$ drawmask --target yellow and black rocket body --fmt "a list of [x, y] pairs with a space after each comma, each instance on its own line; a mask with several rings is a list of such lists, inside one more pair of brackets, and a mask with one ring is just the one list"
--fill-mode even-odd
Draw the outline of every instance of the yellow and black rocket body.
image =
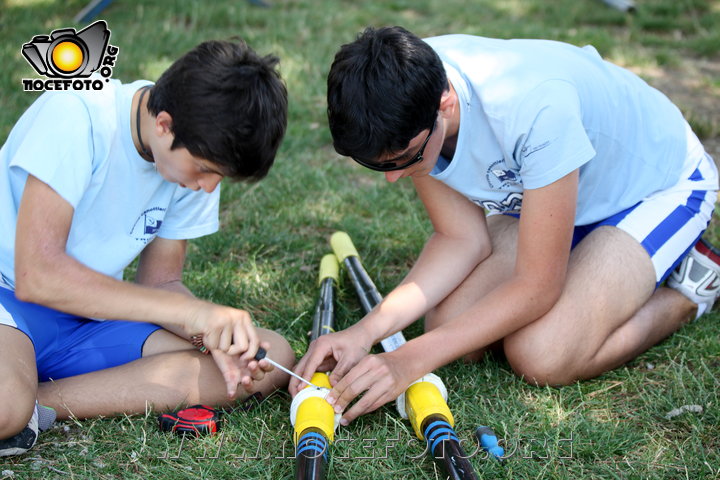
[[[336, 423], [334, 408], [324, 399], [331, 388], [328, 374], [319, 372], [313, 375], [311, 382], [321, 388], [316, 388], [309, 385], [294, 397], [291, 407], [291, 419], [294, 429], [294, 440], [296, 447], [296, 480], [317, 480], [325, 478], [329, 459], [329, 445], [333, 442]], [[329, 254], [324, 256], [321, 262], [319, 280], [321, 292], [314, 314], [311, 336], [311, 341], [324, 334], [334, 331], [334, 290], [338, 277], [338, 262], [334, 254]]]
[[[446, 402], [447, 392], [441, 379], [433, 374], [428, 374], [415, 382], [398, 398], [397, 405], [399, 414], [409, 420], [417, 437], [427, 442], [429, 454], [445, 472], [448, 479], [477, 480], [477, 476], [462, 447], [454, 429], [454, 419]], [[336, 232], [331, 238], [331, 244], [336, 257], [346, 268], [354, 286], [362, 307], [366, 314], [382, 301], [381, 295], [362, 265], [359, 255], [350, 238], [345, 232]], [[384, 351], [394, 351], [405, 343], [403, 333], [399, 332], [381, 341]]]

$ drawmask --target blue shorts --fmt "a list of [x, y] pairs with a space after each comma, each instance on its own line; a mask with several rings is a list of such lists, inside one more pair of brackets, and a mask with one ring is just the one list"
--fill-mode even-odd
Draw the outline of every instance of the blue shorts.
[[32, 341], [35, 351], [39, 382], [77, 375], [121, 365], [140, 358], [142, 354], [142, 348], [149, 335], [162, 327], [147, 323], [123, 321], [96, 321], [64, 313], [35, 304], [21, 301], [16, 298], [13, 291], [0, 286], [0, 324], [14, 327], [26, 334]]

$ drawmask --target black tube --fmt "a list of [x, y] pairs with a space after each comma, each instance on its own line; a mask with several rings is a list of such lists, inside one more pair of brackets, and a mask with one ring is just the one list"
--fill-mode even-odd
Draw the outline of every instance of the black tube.
[[423, 421], [422, 430], [427, 443], [428, 450], [428, 454], [443, 470], [449, 479], [456, 480], [476, 480], [478, 479], [470, 462], [467, 455], [461, 447], [457, 434], [444, 416], [440, 415], [430, 415]]
[[378, 304], [382, 301], [382, 297], [374, 283], [364, 268], [359, 258], [355, 256], [347, 256], [344, 261], [364, 312], [367, 314]]
[[[441, 415], [430, 415], [424, 421], [421, 430], [427, 442], [429, 455], [445, 472], [448, 478], [452, 480], [477, 480], [478, 478], [466, 454], [460, 444], [457, 435], [445, 417]], [[374, 283], [367, 273], [358, 257], [352, 255], [345, 258], [344, 262], [364, 312], [369, 313], [376, 305], [382, 301], [382, 297]]]
[[313, 319], [311, 334], [311, 342], [320, 336], [334, 331], [334, 280], [329, 277], [321, 281], [320, 296], [317, 303]]
[[[329, 440], [320, 429], [308, 428], [299, 435], [296, 451], [296, 480], [323, 480], [326, 476], [329, 459]], [[332, 277], [327, 277], [321, 281], [319, 298], [314, 313], [311, 334], [311, 341], [316, 339], [320, 336], [334, 331], [335, 320], [334, 315], [334, 281]]]
[[321, 430], [313, 428], [308, 428], [301, 433], [296, 449], [296, 480], [325, 480], [329, 458], [329, 454], [328, 450], [329, 442]]

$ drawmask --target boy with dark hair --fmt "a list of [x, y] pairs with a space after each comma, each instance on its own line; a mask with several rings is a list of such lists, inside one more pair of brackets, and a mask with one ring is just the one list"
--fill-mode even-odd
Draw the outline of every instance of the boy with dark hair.
[[[3, 406], [0, 422], [0, 456], [22, 453], [34, 444], [48, 405], [62, 418], [144, 412], [148, 403], [161, 410], [189, 403], [229, 404], [255, 393], [265, 395], [287, 382], [286, 375], [253, 358], [260, 345], [272, 351], [273, 359], [289, 366], [295, 358], [286, 340], [274, 332], [255, 328], [248, 312], [196, 299], [181, 281], [187, 241], [218, 230], [219, 184], [224, 176], [255, 181], [265, 176], [272, 163], [286, 129], [287, 107], [286, 89], [276, 70], [277, 58], [259, 56], [244, 44], [215, 41], [203, 43], [173, 64], [154, 85], [144, 80], [125, 85], [114, 79], [100, 91], [45, 93], [34, 102], [17, 122], [0, 153], [0, 358]], [[122, 281], [123, 270], [139, 255], [135, 284]]]
[[[231, 179], [260, 180], [268, 173], [285, 131], [287, 119], [287, 101], [285, 88], [274, 68], [277, 62], [275, 57], [258, 58], [256, 53], [241, 44], [225, 42], [205, 42], [176, 61], [156, 82], [148, 99], [147, 108], [154, 117], [164, 110], [177, 119], [171, 124], [174, 137], [172, 149], [184, 147], [194, 156], [205, 159], [216, 165]], [[258, 119], [264, 122], [259, 129]], [[188, 78], [197, 79], [188, 83]]]
[[[369, 29], [337, 53], [328, 78], [328, 119], [336, 150], [370, 169], [383, 172], [390, 183], [410, 176], [435, 229], [407, 277], [371, 312], [350, 329], [318, 338], [295, 369], [306, 378], [318, 369], [332, 371], [333, 389], [327, 398], [341, 413], [359, 393], [364, 396], [342, 415], [343, 424], [394, 399], [419, 377], [460, 357], [477, 360], [488, 346], [499, 343], [514, 371], [532, 384], [560, 385], [596, 376], [628, 361], [712, 307], [720, 291], [720, 255], [699, 237], [708, 226], [718, 190], [717, 168], [677, 109], [665, 96], [628, 71], [602, 60], [595, 49], [542, 40], [503, 40], [452, 34], [423, 40], [399, 27]], [[372, 346], [425, 314], [426, 333], [390, 353], [367, 355]], [[302, 387], [293, 380], [291, 392]]]

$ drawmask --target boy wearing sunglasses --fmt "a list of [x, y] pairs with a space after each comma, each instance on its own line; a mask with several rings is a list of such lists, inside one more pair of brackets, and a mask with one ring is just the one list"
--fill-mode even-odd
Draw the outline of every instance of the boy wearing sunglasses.
[[[391, 182], [410, 177], [435, 229], [409, 274], [370, 314], [348, 329], [316, 339], [295, 370], [306, 379], [319, 368], [332, 371], [333, 388], [328, 397], [345, 424], [395, 398], [420, 376], [461, 357], [476, 361], [491, 344], [501, 348], [515, 372], [533, 385], [561, 385], [596, 376], [628, 361], [712, 307], [720, 289], [720, 255], [700, 238], [710, 220], [718, 187], [717, 168], [675, 106], [666, 97], [633, 74], [603, 60], [593, 48], [541, 40], [501, 40], [452, 34], [423, 40], [400, 27], [368, 29], [337, 53], [328, 77], [328, 116], [335, 149], [366, 167], [381, 172]], [[367, 355], [370, 347], [425, 315], [426, 333], [390, 353]], [[362, 398], [345, 411], [350, 402], [362, 393]], [[293, 380], [291, 392], [302, 387]]]

